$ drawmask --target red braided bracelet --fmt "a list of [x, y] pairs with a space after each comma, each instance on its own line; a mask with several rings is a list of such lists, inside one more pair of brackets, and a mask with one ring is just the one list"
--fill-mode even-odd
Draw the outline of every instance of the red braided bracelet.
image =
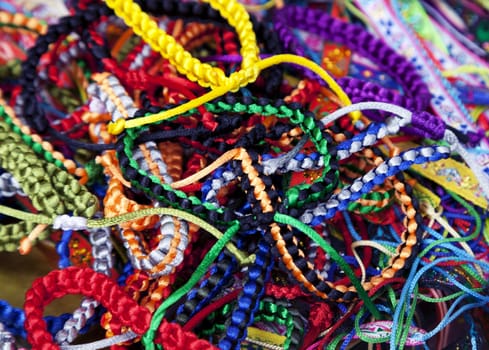
[[147, 309], [139, 305], [124, 293], [120, 287], [105, 275], [96, 272], [88, 268], [69, 267], [62, 270], [55, 270], [43, 277], [36, 279], [31, 288], [27, 291], [24, 307], [26, 319], [24, 324], [28, 335], [27, 339], [34, 349], [60, 349], [48, 331], [46, 323], [43, 319], [44, 308], [53, 300], [69, 294], [80, 294], [95, 299], [110, 311], [114, 317], [118, 318], [122, 324], [127, 325], [135, 334], [142, 335], [150, 325], [151, 314]]
[[[117, 319], [122, 324], [130, 328], [134, 333], [141, 335], [145, 333], [149, 326], [151, 318], [150, 312], [145, 308], [139, 305], [122, 291], [121, 287], [104, 275], [88, 268], [69, 267], [62, 270], [55, 270], [43, 277], [36, 279], [31, 287], [27, 292], [24, 307], [26, 319], [24, 324], [28, 335], [27, 340], [32, 345], [32, 349], [53, 350], [60, 349], [47, 330], [47, 325], [43, 318], [43, 310], [51, 301], [69, 294], [78, 294], [95, 299], [103, 305], [112, 315], [112, 319]], [[162, 345], [165, 350], [189, 349], [194, 350], [218, 350], [207, 341], [199, 339], [192, 332], [184, 331], [180, 325], [163, 321], [160, 326], [155, 342]]]

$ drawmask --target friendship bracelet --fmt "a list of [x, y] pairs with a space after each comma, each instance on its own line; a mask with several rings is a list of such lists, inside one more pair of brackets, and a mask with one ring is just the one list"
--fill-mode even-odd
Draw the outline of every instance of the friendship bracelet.
[[[163, 31], [158, 28], [156, 23], [152, 20], [141, 10], [139, 6], [131, 1], [125, 2], [110, 1], [106, 4], [114, 10], [117, 15], [123, 18], [130, 27], [133, 27], [134, 32], [139, 35], [156, 51], [158, 51], [166, 58], [184, 75], [204, 86], [211, 86], [215, 87], [219, 86], [226, 85], [227, 81], [222, 71], [201, 63], [187, 52]], [[230, 25], [236, 28], [238, 36], [242, 45], [241, 52], [243, 56], [243, 69], [246, 69], [258, 61], [256, 40], [248, 15], [240, 5], [235, 4], [224, 7], [224, 4], [217, 1], [213, 2], [211, 0], [210, 4], [220, 11], [224, 18], [229, 18]], [[238, 75], [231, 75], [229, 79], [233, 79]], [[175, 51], [170, 54], [170, 46]], [[187, 67], [192, 67], [192, 71], [189, 71]], [[257, 79], [251, 76], [247, 79]], [[235, 90], [238, 86], [231, 88]]]
[[[146, 329], [149, 323], [150, 315], [146, 309], [140, 306], [121, 292], [115, 283], [110, 280], [104, 275], [94, 272], [89, 269], [83, 269], [71, 267], [61, 270], [52, 272], [42, 279], [38, 279], [31, 289], [26, 294], [26, 301], [24, 307], [26, 315], [26, 321], [25, 325], [28, 336], [28, 340], [33, 347], [48, 346], [53, 349], [59, 348], [53, 341], [51, 337], [46, 333], [44, 320], [42, 320], [42, 310], [46, 304], [53, 300], [53, 295], [61, 296], [67, 294], [81, 293], [87, 297], [92, 297], [113, 312], [114, 316], [120, 317], [122, 321], [131, 327], [133, 331], [142, 334]], [[134, 310], [131, 315], [125, 315], [121, 310]], [[115, 305], [120, 305], [125, 304], [124, 308], [116, 308]], [[49, 292], [53, 290], [53, 294]]]
[[[6, 142], [0, 152], [3, 157], [0, 161], [3, 168], [10, 170], [32, 201], [35, 208], [50, 215], [68, 210], [72, 210], [76, 214], [91, 216], [95, 213], [98, 204], [93, 196], [66, 173], [49, 163], [41, 161], [28, 146], [24, 144], [19, 136], [11, 132], [9, 126], [0, 120], [0, 127], [3, 131], [2, 139]], [[31, 231], [34, 227], [29, 223], [19, 223], [2, 226], [3, 233], [1, 236], [9, 240], [4, 243], [8, 243], [19, 239], [19, 231], [24, 232], [23, 227]], [[36, 235], [40, 235], [44, 231], [44, 227], [39, 226], [33, 238], [27, 238], [23, 240], [25, 247], [21, 249], [27, 253]], [[26, 171], [16, 166], [16, 160], [20, 158], [25, 167]], [[14, 250], [13, 246], [9, 244], [5, 249]], [[60, 193], [65, 197], [61, 198]]]
[[[41, 247], [61, 267], [36, 281], [26, 295], [25, 313], [0, 301], [0, 336], [13, 348], [27, 340], [33, 348], [49, 347], [70, 350], [129, 347], [177, 349], [184, 348], [343, 349], [360, 346], [397, 348], [431, 346], [484, 347], [489, 238], [486, 231], [489, 178], [485, 171], [483, 130], [466, 131], [465, 124], [447, 125], [465, 107], [481, 127], [485, 124], [484, 99], [487, 82], [481, 57], [486, 45], [482, 4], [450, 0], [435, 5], [402, 0], [290, 5], [266, 3], [251, 16], [246, 6], [227, 0], [203, 2], [112, 0], [108, 3], [86, 0], [78, 3], [67, 1], [69, 16], [29, 21], [46, 16], [47, 7], [29, 7], [32, 14], [18, 6], [0, 2], [0, 26], [5, 49], [0, 56], [3, 105], [0, 116], [0, 250], [27, 252], [38, 238], [50, 240]], [[42, 318], [42, 308], [53, 300], [71, 292], [83, 296], [73, 314]], [[447, 75], [442, 91], [460, 90], [465, 106], [450, 108], [452, 101], [418, 72], [428, 66]], [[404, 49], [414, 33], [419, 36], [414, 42], [425, 54], [420, 59]], [[102, 340], [83, 344], [82, 333], [103, 330]], [[374, 31], [390, 40], [375, 39]], [[451, 31], [439, 27], [444, 19]]]

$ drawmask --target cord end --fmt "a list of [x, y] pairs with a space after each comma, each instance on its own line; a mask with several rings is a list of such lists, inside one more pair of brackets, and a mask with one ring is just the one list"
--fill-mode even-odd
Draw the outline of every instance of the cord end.
[[118, 135], [124, 131], [126, 127], [125, 122], [125, 120], [121, 118], [114, 122], [109, 123], [108, 126], [108, 132], [113, 135]]
[[360, 120], [360, 119], [362, 115], [360, 111], [354, 111], [350, 113], [350, 117], [351, 117], [353, 123], [355, 123]]
[[33, 244], [35, 241], [47, 227], [49, 225], [43, 224], [39, 224], [33, 229], [29, 235], [21, 239], [20, 241], [18, 250], [21, 255], [25, 255], [29, 254], [32, 249]]
[[26, 255], [30, 253], [32, 249], [32, 243], [28, 237], [25, 237], [20, 240], [20, 241], [18, 249], [19, 254], [24, 255]]

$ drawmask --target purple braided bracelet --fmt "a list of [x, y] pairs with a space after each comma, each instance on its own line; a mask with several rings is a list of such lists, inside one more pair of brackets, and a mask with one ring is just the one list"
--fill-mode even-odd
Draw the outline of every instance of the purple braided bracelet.
[[[379, 67], [395, 78], [406, 92], [407, 96], [403, 96], [373, 83], [351, 78], [342, 78], [338, 80], [339, 84], [351, 98], [353, 103], [376, 100], [374, 101], [393, 103], [415, 111], [422, 111], [428, 107], [431, 96], [427, 86], [411, 64], [402, 56], [398, 54], [383, 41], [376, 38], [361, 27], [336, 19], [321, 11], [297, 6], [287, 6], [276, 12], [274, 24], [275, 29], [285, 48], [296, 54], [306, 57], [305, 51], [290, 29], [292, 27], [311, 32], [322, 37], [345, 45], [375, 62]], [[311, 73], [307, 71], [306, 76], [311, 77]]]
[[[372, 101], [385, 102], [395, 104], [416, 112], [421, 112], [427, 109], [430, 103], [431, 95], [427, 86], [412, 64], [390, 47], [382, 40], [378, 39], [361, 27], [332, 17], [323, 11], [299, 6], [289, 5], [275, 13], [274, 22], [275, 29], [285, 48], [300, 56], [307, 57], [305, 50], [291, 31], [292, 27], [311, 32], [324, 38], [344, 45], [375, 62], [382, 69], [395, 78], [402, 87], [406, 95], [403, 95], [374, 83], [346, 77], [338, 79], [338, 83], [350, 97], [353, 103]], [[413, 118], [411, 127], [401, 129], [409, 134], [436, 139], [440, 139], [440, 132], [446, 128], [440, 125], [441, 119], [428, 113], [419, 113], [417, 118]], [[470, 132], [465, 135], [453, 130], [461, 140], [471, 144], [475, 144], [480, 141], [481, 135]], [[381, 111], [373, 113], [365, 112], [370, 118], [378, 121], [389, 114]], [[317, 79], [314, 73], [306, 71], [305, 76]]]

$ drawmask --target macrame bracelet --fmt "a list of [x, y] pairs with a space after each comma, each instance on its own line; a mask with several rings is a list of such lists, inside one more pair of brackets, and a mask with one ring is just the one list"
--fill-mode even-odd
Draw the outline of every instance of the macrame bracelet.
[[[67, 173], [59, 169], [54, 165], [38, 159], [32, 150], [25, 144], [17, 134], [13, 133], [8, 125], [0, 119], [0, 131], [1, 137], [5, 142], [0, 147], [0, 163], [3, 168], [12, 173], [31, 200], [34, 207], [44, 213], [50, 215], [60, 214], [68, 210], [73, 211], [74, 215], [94, 216], [98, 205], [96, 198]], [[7, 244], [20, 238], [18, 234], [26, 228], [31, 231], [35, 226], [30, 223], [19, 223], [1, 226], [5, 232], [1, 235]], [[6, 249], [13, 250], [13, 246], [9, 244]], [[40, 234], [45, 230], [39, 226]]]
[[[241, 5], [234, 3], [230, 3], [226, 6], [218, 1], [210, 1], [210, 4], [220, 11], [222, 16], [230, 21], [230, 24], [236, 28], [238, 36], [242, 45], [241, 52], [243, 58], [242, 71], [232, 74], [228, 79], [220, 69], [214, 68], [207, 64], [202, 64], [198, 59], [192, 58], [191, 54], [184, 50], [182, 46], [177, 44], [173, 38], [157, 27], [157, 24], [146, 13], [142, 12], [140, 7], [132, 1], [123, 3], [122, 1], [110, 1], [106, 4], [114, 10], [116, 14], [125, 20], [127, 25], [133, 28], [134, 32], [142, 37], [154, 50], [158, 51], [175, 66], [180, 73], [186, 75], [190, 80], [195, 81], [205, 87], [209, 86], [216, 87], [229, 85], [231, 90], [235, 90], [240, 87], [240, 83], [243, 79], [250, 80], [256, 80], [256, 72], [248, 76], [244, 75], [251, 66], [258, 61], [258, 53], [255, 34], [252, 30], [252, 26], [248, 15]], [[192, 67], [190, 71], [187, 67]], [[171, 46], [172, 50], [168, 50]]]
[[[221, 25], [227, 25], [226, 19], [214, 8], [205, 3], [182, 4], [176, 1], [172, 2], [162, 3], [156, 0], [152, 1], [137, 1], [142, 10], [150, 13], [156, 16], [160, 16], [164, 15], [175, 18], [184, 18], [193, 21], [204, 21], [214, 23]], [[259, 43], [263, 45], [265, 53], [273, 54], [277, 54], [282, 52], [281, 44], [276, 34], [266, 23], [257, 20], [255, 16], [248, 14], [254, 31]]]

